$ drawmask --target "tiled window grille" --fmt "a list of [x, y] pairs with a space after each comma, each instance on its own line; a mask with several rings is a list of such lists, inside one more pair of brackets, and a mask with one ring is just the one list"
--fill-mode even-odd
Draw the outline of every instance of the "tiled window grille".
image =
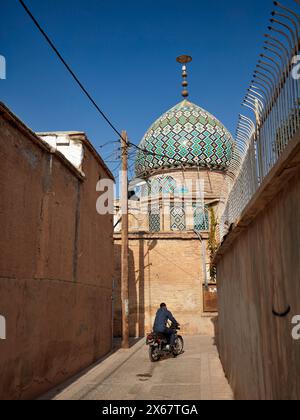
[[160, 232], [161, 228], [160, 211], [160, 210], [159, 206], [155, 207], [151, 207], [149, 210], [149, 231], [152, 232]]
[[171, 230], [176, 231], [182, 231], [186, 230], [186, 217], [184, 207], [183, 205], [172, 205], [171, 208], [170, 212]]
[[194, 229], [199, 232], [202, 232], [209, 231], [210, 226], [209, 217], [209, 212], [207, 208], [207, 207], [198, 206], [194, 205]]

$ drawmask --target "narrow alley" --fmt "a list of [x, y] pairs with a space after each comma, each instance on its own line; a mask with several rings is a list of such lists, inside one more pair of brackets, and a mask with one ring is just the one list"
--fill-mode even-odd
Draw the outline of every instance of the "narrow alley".
[[76, 378], [48, 393], [41, 399], [68, 400], [167, 400], [173, 401], [178, 400], [232, 400], [233, 396], [223, 371], [214, 341], [210, 336], [194, 336], [185, 338], [185, 353], [176, 359], [167, 358], [156, 364], [149, 362], [147, 348], [143, 339], [136, 344], [128, 351], [121, 349], [100, 363]]
[[43, 0], [1, 1], [0, 105], [0, 401], [38, 401], [75, 400], [96, 401], [88, 418], [103, 416], [202, 415], [202, 401], [255, 401], [300, 400], [300, 4], [300, 0], [201, 1], [159, 1]]

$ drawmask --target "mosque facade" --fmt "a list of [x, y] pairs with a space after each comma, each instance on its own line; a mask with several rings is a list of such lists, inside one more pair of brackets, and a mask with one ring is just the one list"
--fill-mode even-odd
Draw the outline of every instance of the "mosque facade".
[[[227, 196], [234, 179], [233, 163], [236, 158], [236, 150], [235, 143], [230, 133], [219, 120], [210, 113], [187, 99], [188, 93], [184, 90], [184, 99], [156, 120], [147, 131], [137, 149], [135, 172], [136, 178], [133, 183], [134, 194], [129, 202], [129, 222], [130, 332], [131, 336], [142, 336], [151, 330], [157, 309], [161, 302], [165, 302], [181, 325], [184, 334], [211, 333], [214, 318], [217, 311], [217, 290], [216, 273], [211, 263], [211, 256], [219, 241], [218, 221], [223, 212]], [[115, 230], [115, 259], [114, 330], [115, 335], [121, 335], [121, 300], [120, 296], [121, 272], [121, 222]], [[116, 206], [116, 220], [121, 220], [121, 210], [117, 201]], [[186, 75], [186, 66], [183, 66], [183, 86], [187, 88]]]

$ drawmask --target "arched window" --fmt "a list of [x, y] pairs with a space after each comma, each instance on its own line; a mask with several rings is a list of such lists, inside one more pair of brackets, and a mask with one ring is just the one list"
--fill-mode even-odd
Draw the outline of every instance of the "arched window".
[[176, 181], [173, 177], [169, 176], [165, 177], [162, 177], [161, 182], [162, 187], [162, 191], [163, 195], [171, 195], [175, 193], [176, 187], [177, 186]]
[[170, 217], [171, 230], [176, 231], [182, 231], [186, 230], [186, 221], [185, 212], [183, 204], [173, 205], [171, 206]]
[[160, 209], [159, 205], [153, 206], [152, 204], [149, 209], [149, 231], [152, 232], [160, 232], [161, 228], [160, 213]]
[[210, 226], [209, 219], [209, 212], [206, 206], [205, 207], [201, 206], [198, 206], [194, 205], [194, 229], [199, 232], [202, 232], [209, 231]]
[[151, 192], [151, 196], [156, 196], [161, 194], [166, 195], [174, 194], [174, 193], [176, 189], [176, 181], [173, 177], [169, 176], [165, 177], [166, 176], [158, 176], [150, 181], [149, 184], [149, 189]]
[[150, 187], [149, 182], [146, 182], [140, 189], [140, 193], [142, 198], [146, 198], [149, 197], [150, 192], [151, 188]]
[[161, 182], [161, 178], [159, 177], [156, 178], [151, 180], [150, 185], [151, 192], [151, 196], [156, 196], [160, 194], [162, 190]]

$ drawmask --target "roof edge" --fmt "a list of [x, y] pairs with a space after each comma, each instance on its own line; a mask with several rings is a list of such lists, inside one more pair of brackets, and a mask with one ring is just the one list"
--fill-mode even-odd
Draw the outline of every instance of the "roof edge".
[[[84, 132], [77, 131], [59, 132], [50, 132], [36, 133], [31, 129], [15, 114], [2, 102], [0, 100], [0, 115], [6, 116], [19, 129], [28, 135], [30, 139], [40, 147], [49, 153], [53, 153], [51, 146], [46, 142], [38, 135], [52, 135], [67, 134], [71, 137], [81, 137], [80, 141], [81, 140], [86, 146], [98, 161], [111, 179], [115, 182], [115, 179], [112, 173], [102, 158], [96, 150]], [[77, 174], [80, 178], [84, 179], [84, 175], [59, 152], [57, 150], [54, 154], [60, 159], [64, 161], [64, 163], [68, 163], [67, 167], [73, 168], [73, 172]]]

